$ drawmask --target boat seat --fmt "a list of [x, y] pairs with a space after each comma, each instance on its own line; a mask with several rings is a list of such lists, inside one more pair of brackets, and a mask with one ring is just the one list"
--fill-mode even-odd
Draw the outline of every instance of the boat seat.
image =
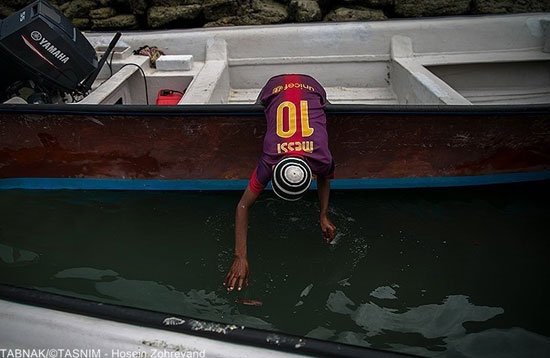
[[225, 40], [215, 39], [207, 42], [206, 57], [205, 64], [189, 86], [185, 94], [178, 104], [180, 105], [191, 104], [215, 104], [226, 103], [228, 99], [227, 97], [230, 91], [229, 82], [229, 72], [227, 54], [227, 45]]

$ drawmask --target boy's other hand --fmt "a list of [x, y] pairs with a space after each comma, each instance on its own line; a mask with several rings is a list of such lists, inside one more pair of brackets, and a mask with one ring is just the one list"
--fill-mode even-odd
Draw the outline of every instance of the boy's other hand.
[[235, 257], [234, 261], [229, 271], [224, 280], [223, 284], [227, 289], [228, 291], [232, 291], [236, 287], [239, 292], [242, 288], [244, 283], [247, 287], [249, 283], [249, 269], [248, 260], [245, 258]]
[[336, 228], [329, 218], [325, 215], [320, 216], [320, 222], [321, 230], [322, 232], [326, 243], [331, 243], [334, 238], [336, 234]]

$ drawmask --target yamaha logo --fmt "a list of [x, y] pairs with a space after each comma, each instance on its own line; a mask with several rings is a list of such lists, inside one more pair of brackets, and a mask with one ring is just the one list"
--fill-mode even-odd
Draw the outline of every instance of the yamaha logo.
[[36, 41], [41, 41], [42, 39], [43, 38], [41, 33], [37, 31], [32, 31], [31, 36], [32, 39]]
[[[33, 30], [30, 35], [33, 40], [47, 52], [57, 59], [63, 63], [67, 63], [69, 61], [69, 57], [59, 49], [56, 47], [46, 38], [38, 31]], [[40, 53], [35, 45], [31, 45], [30, 40], [24, 36], [22, 36], [26, 44], [36, 53], [40, 56], [45, 59], [42, 53]]]

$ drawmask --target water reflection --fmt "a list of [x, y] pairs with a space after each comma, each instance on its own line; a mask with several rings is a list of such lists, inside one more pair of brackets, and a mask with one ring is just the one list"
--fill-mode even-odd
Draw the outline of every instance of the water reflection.
[[[331, 217], [339, 230], [338, 240], [328, 246], [322, 241], [318, 225], [318, 201], [314, 193], [291, 205], [266, 195], [260, 198], [251, 215], [249, 235], [249, 256], [251, 268], [251, 286], [241, 292], [227, 293], [220, 284], [233, 258], [234, 208], [241, 193], [174, 193], [4, 191], [0, 198], [0, 280], [5, 283], [88, 299], [279, 331], [381, 349], [415, 353], [422, 356], [485, 357], [497, 356], [550, 357], [548, 317], [544, 303], [549, 291], [544, 283], [549, 271], [547, 254], [549, 246], [549, 192], [543, 186], [509, 187], [451, 190], [331, 192]], [[261, 300], [263, 307], [245, 306], [234, 302], [239, 298]]]
[[0, 260], [2, 263], [10, 266], [17, 267], [29, 265], [38, 261], [39, 257], [37, 253], [27, 250], [2, 244], [0, 244]]
[[490, 329], [477, 333], [468, 334], [458, 339], [447, 339], [448, 347], [448, 354], [453, 356], [494, 358], [501, 357], [550, 357], [550, 340], [546, 337], [526, 330], [518, 327], [508, 329]]
[[208, 320], [225, 322], [234, 324], [274, 330], [273, 326], [259, 318], [246, 315], [239, 313], [235, 305], [226, 298], [218, 296], [217, 292], [203, 290], [191, 289], [185, 293], [177, 290], [172, 286], [150, 281], [126, 279], [113, 270], [104, 270], [87, 267], [80, 267], [61, 270], [53, 276], [58, 279], [76, 279], [92, 281], [96, 292], [90, 297], [102, 296], [112, 302], [117, 302], [126, 305], [145, 308], [162, 312], [169, 311], [175, 313], [180, 313], [186, 316]]
[[[479, 306], [472, 304], [466, 295], [450, 295], [440, 303], [429, 304], [409, 308], [400, 313], [397, 309], [384, 307], [372, 302], [356, 304], [341, 291], [337, 290], [329, 295], [326, 306], [331, 312], [349, 316], [352, 321], [364, 331], [360, 332], [338, 332], [323, 327], [319, 327], [309, 332], [307, 336], [323, 339], [336, 339], [346, 343], [372, 346], [371, 342], [378, 336], [417, 334], [427, 341], [420, 345], [389, 344], [393, 349], [423, 356], [439, 356], [444, 352], [444, 356], [469, 357], [510, 357], [527, 356], [542, 357], [550, 356], [550, 338], [517, 327], [509, 329], [491, 329], [470, 334], [463, 325], [467, 322], [480, 322], [487, 321], [505, 312], [501, 307]], [[370, 295], [381, 299], [397, 299], [395, 290], [388, 286], [382, 286], [373, 291]], [[430, 340], [434, 343], [430, 350]]]
[[370, 296], [372, 296], [379, 299], [397, 299], [396, 295], [395, 297], [396, 292], [394, 288], [398, 288], [399, 286], [395, 284], [394, 283], [393, 287], [386, 286], [382, 286], [377, 288], [370, 293]]

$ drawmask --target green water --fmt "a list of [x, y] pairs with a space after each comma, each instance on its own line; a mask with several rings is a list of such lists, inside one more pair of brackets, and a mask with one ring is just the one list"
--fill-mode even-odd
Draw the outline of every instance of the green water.
[[[318, 224], [318, 206], [314, 192], [298, 203], [285, 203], [264, 192], [252, 211], [249, 232], [250, 287], [241, 292], [227, 293], [221, 284], [233, 256], [233, 215], [240, 193], [65, 191], [0, 191], [0, 282], [101, 301], [272, 330], [345, 343], [430, 356], [473, 357], [550, 357], [550, 314], [548, 308], [550, 218], [548, 182], [535, 184], [458, 189], [397, 190], [332, 192], [331, 217], [339, 231], [335, 243], [328, 245], [323, 242]], [[261, 300], [263, 307], [253, 307], [235, 303], [237, 297]]]

